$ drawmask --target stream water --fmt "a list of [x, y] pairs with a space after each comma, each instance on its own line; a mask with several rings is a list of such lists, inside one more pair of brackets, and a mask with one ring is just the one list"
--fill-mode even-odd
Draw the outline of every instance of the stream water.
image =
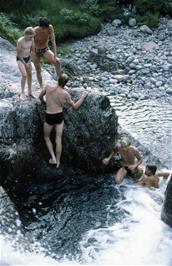
[[93, 265], [172, 265], [172, 229], [160, 220], [165, 188], [168, 181], [161, 180], [161, 188], [153, 191], [136, 185], [130, 180], [126, 180], [120, 185], [116, 185], [112, 176], [103, 176], [98, 180], [94, 177], [90, 178], [88, 183], [83, 185], [73, 182], [73, 186], [66, 188], [59, 197], [57, 190], [57, 197], [49, 207], [48, 211], [42, 196], [42, 203], [34, 200], [28, 209], [30, 212], [30, 218], [26, 220], [28, 234], [33, 238], [28, 248], [22, 251], [19, 243], [16, 249], [12, 247], [15, 242], [15, 237], [10, 243], [2, 237], [1, 242], [2, 246], [1, 265], [80, 265], [80, 264]]
[[[28, 247], [23, 248], [23, 244], [17, 241], [18, 230], [16, 227], [16, 235], [11, 238], [11, 236], [1, 234], [1, 261], [0, 265], [4, 266], [15, 265], [81, 265], [81, 264], [92, 265], [172, 265], [172, 229], [161, 221], [161, 211], [164, 198], [164, 193], [168, 180], [162, 181], [159, 189], [155, 190], [150, 190], [137, 186], [130, 180], [126, 180], [120, 185], [116, 185], [112, 175], [101, 174], [103, 176], [67, 177], [61, 183], [62, 188], [55, 187], [57, 182], [40, 187], [38, 185], [34, 187], [34, 196], [31, 194], [25, 198], [21, 198], [20, 209], [21, 207], [21, 219], [25, 226], [27, 234]], [[133, 101], [129, 99], [124, 99], [122, 95], [110, 97], [111, 103], [115, 108], [119, 117], [119, 122], [122, 127], [127, 130], [146, 147], [150, 149], [150, 145], [153, 154], [161, 160], [165, 167], [172, 168], [172, 108], [170, 104], [156, 100], [151, 100]], [[0, 206], [1, 213], [3, 213], [2, 206]], [[12, 225], [14, 221], [10, 221]]]
[[[172, 265], [172, 229], [161, 221], [161, 213], [165, 190], [168, 180], [165, 181], [161, 180], [161, 185], [159, 189], [155, 190], [151, 190], [137, 186], [130, 180], [125, 180], [121, 185], [117, 185], [114, 180], [113, 175], [102, 174], [102, 176], [67, 177], [61, 181], [61, 187], [56, 186], [57, 181], [43, 186], [37, 185], [30, 188], [30, 194], [20, 199], [20, 213], [22, 222], [25, 226], [27, 234], [27, 238], [31, 239], [28, 247], [21, 251], [22, 242], [14, 245], [16, 240], [14, 236], [12, 241], [8, 242], [7, 236], [1, 235], [1, 265], [78, 265], [82, 264], [93, 265]], [[172, 106], [156, 100], [147, 100], [134, 102], [130, 100], [121, 103], [122, 97], [113, 97], [109, 99], [115, 108], [119, 117], [119, 122], [121, 126], [127, 130], [146, 147], [151, 148], [153, 153], [163, 162], [165, 167], [171, 168], [172, 162], [172, 140], [171, 136], [172, 128]]]

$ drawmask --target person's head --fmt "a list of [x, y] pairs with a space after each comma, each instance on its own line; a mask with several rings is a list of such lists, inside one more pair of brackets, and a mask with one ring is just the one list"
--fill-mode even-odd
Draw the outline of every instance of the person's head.
[[35, 35], [34, 30], [32, 27], [27, 27], [24, 31], [24, 37], [27, 39], [32, 39], [34, 36]]
[[46, 17], [42, 17], [38, 19], [40, 20], [38, 22], [40, 27], [44, 27], [48, 28], [50, 24], [48, 19]]
[[67, 83], [69, 79], [70, 78], [66, 75], [68, 74], [62, 73], [64, 74], [61, 74], [58, 80], [58, 85], [62, 87], [64, 87]]
[[123, 138], [120, 142], [121, 147], [124, 147], [122, 148], [129, 146], [130, 144], [130, 142], [128, 138]]
[[145, 170], [145, 174], [149, 176], [154, 175], [155, 175], [157, 169], [156, 165], [151, 165], [147, 164]]

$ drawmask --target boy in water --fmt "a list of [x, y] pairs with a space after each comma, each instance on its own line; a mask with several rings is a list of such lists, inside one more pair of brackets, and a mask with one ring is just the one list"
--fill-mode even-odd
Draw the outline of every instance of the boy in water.
[[169, 172], [167, 171], [157, 171], [157, 167], [154, 165], [148, 165], [147, 163], [145, 170], [145, 174], [138, 180], [138, 184], [143, 185], [141, 186], [145, 186], [149, 188], [159, 188], [159, 177], [162, 177], [166, 179], [169, 177], [170, 173], [170, 170]]
[[20, 70], [22, 76], [21, 81], [21, 93], [20, 97], [22, 100], [26, 99], [25, 92], [24, 92], [26, 81], [27, 79], [28, 91], [28, 96], [32, 96], [31, 86], [32, 84], [32, 76], [31, 57], [31, 50], [34, 49], [34, 41], [33, 39], [34, 35], [34, 31], [32, 27], [27, 27], [24, 31], [24, 36], [18, 39], [17, 44], [17, 56], [16, 58], [19, 70]]
[[103, 159], [102, 162], [104, 165], [108, 165], [110, 161], [114, 155], [119, 154], [121, 157], [121, 162], [120, 164], [121, 166], [116, 175], [115, 179], [117, 183], [121, 183], [127, 174], [128, 175], [136, 178], [140, 178], [143, 172], [141, 167], [140, 166], [143, 160], [143, 159], [140, 153], [137, 148], [131, 145], [130, 144], [127, 138], [125, 138], [119, 142], [109, 155], [108, 157]]

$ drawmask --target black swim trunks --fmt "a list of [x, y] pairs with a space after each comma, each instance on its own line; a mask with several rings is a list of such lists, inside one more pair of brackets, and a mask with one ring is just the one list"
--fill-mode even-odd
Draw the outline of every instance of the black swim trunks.
[[64, 115], [63, 112], [58, 113], [52, 114], [46, 113], [46, 123], [50, 124], [48, 125], [52, 125], [61, 124], [62, 123], [64, 119]]
[[125, 170], [127, 171], [127, 175], [130, 176], [134, 176], [134, 175], [130, 169], [126, 166], [124, 166]]
[[[24, 63], [28, 63], [30, 59], [30, 56], [26, 57], [23, 57], [23, 60], [26, 62]], [[21, 61], [21, 60], [17, 55], [16, 59], [17, 61]]]
[[135, 179], [136, 180], [137, 180], [142, 176], [143, 172], [143, 169], [141, 172], [141, 168], [139, 172], [138, 170], [136, 173], [134, 173], [126, 166], [123, 166], [124, 168], [127, 172], [127, 176], [129, 176]]
[[48, 52], [49, 48], [47, 47], [43, 48], [35, 48], [35, 52], [37, 56], [42, 57], [47, 50]]

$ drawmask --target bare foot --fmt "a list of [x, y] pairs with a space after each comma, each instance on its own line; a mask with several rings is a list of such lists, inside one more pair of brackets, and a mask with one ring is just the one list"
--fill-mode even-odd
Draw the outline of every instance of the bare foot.
[[33, 94], [28, 94], [28, 97], [31, 98], [35, 98]]
[[52, 157], [49, 161], [49, 164], [56, 165], [57, 164], [56, 160], [53, 160]]
[[59, 168], [60, 165], [60, 161], [58, 160], [56, 164], [56, 168]]
[[26, 95], [23, 93], [20, 94], [20, 99], [22, 100], [26, 100]]

